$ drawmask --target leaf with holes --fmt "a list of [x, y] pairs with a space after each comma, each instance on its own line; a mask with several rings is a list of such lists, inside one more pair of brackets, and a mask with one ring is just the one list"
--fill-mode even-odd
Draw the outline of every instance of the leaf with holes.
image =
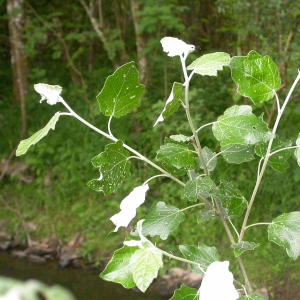
[[197, 290], [193, 288], [188, 287], [184, 285], [183, 284], [180, 288], [180, 289], [175, 290], [174, 294], [170, 300], [196, 300], [198, 296], [197, 295]]
[[213, 182], [209, 177], [203, 177], [198, 176], [198, 177], [188, 181], [181, 194], [182, 199], [187, 199], [188, 201], [195, 202], [198, 200], [199, 195], [203, 197], [203, 198], [207, 198], [209, 197], [211, 188], [212, 188]]
[[232, 246], [230, 246], [234, 249], [234, 253], [235, 257], [236, 257], [240, 256], [243, 252], [251, 250], [254, 250], [257, 246], [258, 248], [259, 244], [252, 242], [243, 241], [241, 242], [236, 244]]
[[[218, 250], [214, 247], [209, 247], [203, 244], [199, 243], [197, 249], [195, 246], [189, 245], [180, 245], [179, 248], [181, 252], [184, 256], [185, 258], [198, 264], [205, 271], [208, 266], [212, 263], [220, 260], [220, 256], [217, 251]], [[203, 271], [197, 266], [193, 264], [189, 265], [191, 266], [192, 271], [198, 274], [203, 274]]]
[[296, 211], [297, 212], [286, 213], [281, 215], [274, 219], [270, 225], [268, 225], [268, 239], [273, 242], [285, 248], [288, 256], [295, 260], [300, 254], [300, 212]]
[[185, 169], [190, 169], [194, 167], [195, 163], [195, 159], [196, 155], [195, 154], [188, 146], [188, 145], [176, 143], [168, 143], [166, 144], [161, 146], [159, 150], [157, 152], [156, 160], [159, 161], [163, 162], [167, 164], [175, 167], [178, 169], [184, 168]]
[[115, 251], [112, 258], [109, 262], [104, 270], [100, 275], [101, 279], [108, 281], [122, 284], [125, 288], [129, 289], [134, 287], [136, 285], [133, 279], [133, 276], [131, 270], [131, 265], [130, 260], [133, 255], [140, 247], [131, 247], [125, 246]]
[[[270, 156], [268, 163], [273, 169], [282, 172], [289, 167], [287, 160], [292, 154], [292, 150], [288, 149], [276, 153]], [[272, 147], [271, 149], [271, 153], [284, 148], [289, 147], [292, 145], [292, 141], [284, 142], [280, 141], [277, 137], [273, 141]], [[266, 143], [260, 143], [256, 145], [255, 146], [255, 152], [258, 156], [263, 157], [264, 157], [267, 151], [268, 144]]]
[[223, 180], [220, 184], [216, 189], [212, 190], [212, 194], [218, 198], [222, 206], [226, 211], [228, 216], [227, 217], [231, 218], [235, 216], [240, 216], [246, 208], [247, 206], [247, 201], [237, 187], [235, 182], [230, 182]]
[[[204, 161], [205, 165], [206, 164], [208, 171], [213, 171], [215, 168], [217, 164], [217, 160], [216, 153], [211, 151], [208, 147], [206, 147], [206, 146], [202, 148], [202, 154]], [[202, 161], [198, 158], [196, 158], [196, 162], [197, 160], [201, 169], [205, 169], [204, 168]]]
[[144, 91], [145, 87], [139, 83], [139, 74], [134, 64], [134, 62], [130, 62], [120, 67], [111, 75], [106, 79], [104, 86], [100, 92], [97, 96], [97, 100], [101, 111], [105, 116], [113, 116], [117, 118], [127, 114], [140, 105], [140, 98]]
[[233, 144], [248, 145], [254, 145], [260, 142], [265, 142], [269, 141], [273, 137], [272, 132], [268, 130], [267, 124], [263, 121], [262, 116], [256, 117], [252, 112], [252, 108], [247, 105], [243, 105], [239, 106], [235, 105], [225, 111], [223, 115], [219, 117], [212, 127], [213, 133], [217, 140], [221, 142], [222, 147]]
[[155, 207], [154, 207], [146, 214], [145, 219], [143, 223], [143, 231], [142, 231], [144, 235], [156, 236], [160, 236], [161, 240], [166, 240], [172, 231], [174, 231], [185, 218], [185, 214], [175, 207], [170, 205], [167, 205], [163, 202], [158, 202]]
[[254, 51], [250, 51], [247, 56], [237, 56], [232, 58], [229, 67], [230, 65], [233, 80], [237, 83], [238, 87], [237, 92], [243, 96], [248, 97], [252, 100], [255, 104], [264, 102], [269, 100], [273, 98], [275, 94], [276, 90], [278, 90], [281, 84], [281, 82], [278, 67], [272, 60], [269, 56], [262, 56]]
[[92, 163], [95, 167], [99, 168], [100, 174], [100, 178], [92, 180], [88, 182], [88, 186], [92, 189], [96, 191], [103, 191], [107, 195], [115, 192], [122, 182], [130, 177], [130, 164], [128, 160], [129, 155], [128, 151], [124, 149], [122, 141], [118, 141], [118, 142], [111, 144], [106, 145], [105, 151], [96, 156], [92, 159]]
[[197, 59], [190, 64], [187, 68], [187, 70], [194, 70], [195, 73], [205, 76], [205, 75], [212, 76], [217, 76], [217, 71], [221, 71], [222, 70], [224, 66], [228, 66], [230, 62], [230, 55], [226, 53], [222, 52], [215, 52], [217, 53], [206, 54]]
[[156, 121], [153, 127], [157, 125], [158, 123], [163, 121], [175, 112], [176, 112], [180, 105], [182, 101], [183, 97], [183, 85], [179, 83], [175, 82], [174, 82], [171, 93], [165, 104], [165, 106], [162, 112]]
[[162, 253], [160, 250], [153, 246], [149, 246], [138, 250], [134, 252], [130, 259], [129, 263], [131, 267], [132, 276], [135, 283], [138, 288], [144, 293], [153, 280], [158, 275], [158, 271], [162, 266], [163, 268]]
[[26, 153], [29, 148], [33, 145], [39, 142], [42, 138], [46, 136], [50, 130], [50, 129], [54, 130], [57, 122], [59, 120], [60, 114], [58, 111], [50, 120], [45, 127], [34, 134], [29, 138], [21, 141], [18, 146], [17, 150], [16, 151], [16, 156], [20, 156]]
[[250, 161], [254, 159], [254, 147], [255, 146], [251, 145], [230, 144], [222, 147], [221, 148], [222, 155], [227, 162], [230, 163], [240, 164], [246, 162]]

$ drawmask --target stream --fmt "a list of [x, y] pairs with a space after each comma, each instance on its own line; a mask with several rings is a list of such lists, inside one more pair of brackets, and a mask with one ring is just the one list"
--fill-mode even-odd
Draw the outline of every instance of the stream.
[[0, 276], [4, 276], [23, 280], [36, 279], [49, 285], [58, 284], [70, 290], [75, 296], [77, 300], [162, 300], [163, 298], [150, 292], [146, 292], [145, 294], [132, 290], [128, 290], [124, 288], [119, 284], [107, 282], [99, 278], [99, 272], [85, 271], [81, 269], [68, 268], [64, 269], [59, 268], [57, 262], [50, 262], [46, 264], [35, 264], [30, 262], [25, 259], [19, 259], [11, 257], [10, 253], [6, 252], [0, 252]]

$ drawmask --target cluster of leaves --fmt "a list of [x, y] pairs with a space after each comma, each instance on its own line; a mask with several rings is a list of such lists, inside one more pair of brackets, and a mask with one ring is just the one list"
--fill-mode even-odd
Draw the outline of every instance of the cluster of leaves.
[[[137, 158], [146, 162], [159, 171], [158, 176], [166, 176], [180, 185], [182, 199], [194, 204], [181, 209], [161, 201], [157, 202], [137, 225], [137, 230], [124, 243], [124, 247], [116, 251], [113, 257], [101, 275], [103, 279], [120, 283], [127, 288], [137, 287], [143, 291], [147, 289], [163, 264], [163, 255], [188, 262], [195, 273], [209, 273], [208, 268], [215, 262], [221, 260], [216, 248], [201, 244], [197, 247], [189, 245], [180, 245], [179, 249], [184, 258], [179, 258], [154, 246], [146, 236], [158, 236], [164, 241], [184, 221], [186, 212], [189, 208], [199, 206], [198, 223], [205, 222], [217, 218], [223, 223], [232, 245], [234, 255], [240, 258], [244, 251], [254, 250], [259, 244], [243, 240], [249, 215], [264, 172], [267, 165], [280, 172], [289, 166], [287, 160], [292, 154], [291, 149], [295, 149], [294, 153], [299, 164], [299, 137], [293, 147], [291, 141], [281, 141], [276, 133], [280, 119], [289, 99], [290, 93], [281, 106], [276, 91], [280, 86], [280, 78], [278, 68], [269, 56], [262, 56], [253, 50], [246, 56], [230, 58], [228, 54], [220, 52], [204, 55], [185, 67], [185, 60], [195, 47], [175, 38], [167, 37], [161, 41], [164, 50], [170, 56], [179, 56], [182, 64], [185, 80], [183, 84], [175, 82], [170, 95], [161, 114], [154, 125], [164, 121], [181, 106], [185, 109], [192, 136], [179, 134], [168, 137], [158, 151], [154, 163], [118, 139], [112, 134], [110, 125], [113, 118], [119, 118], [129, 113], [140, 105], [139, 99], [145, 88], [139, 83], [138, 72], [133, 63], [125, 64], [108, 77], [103, 88], [97, 98], [100, 110], [105, 115], [109, 117], [108, 134], [96, 129], [85, 121], [87, 125], [114, 142], [105, 146], [105, 151], [94, 157], [91, 162], [100, 171], [100, 177], [89, 182], [90, 187], [107, 195], [115, 193], [122, 183], [130, 177], [130, 159]], [[262, 116], [255, 116], [250, 105], [235, 105], [229, 108], [215, 121], [211, 123], [213, 135], [220, 144], [220, 151], [216, 153], [207, 147], [201, 147], [198, 135], [203, 126], [196, 131], [189, 112], [189, 83], [194, 74], [205, 76], [214, 76], [226, 66], [230, 66], [232, 78], [238, 87], [237, 91], [240, 95], [250, 98], [255, 105], [277, 98], [278, 114], [273, 130], [269, 129]], [[219, 154], [229, 163], [239, 164], [253, 160], [256, 155], [261, 158], [258, 166], [257, 181], [251, 199], [247, 201], [235, 183], [225, 180], [218, 184], [214, 182], [210, 174], [215, 171]], [[291, 258], [296, 259], [300, 254], [299, 246], [300, 212], [294, 212], [281, 215], [268, 224], [268, 239], [283, 247]], [[26, 140], [21, 142], [16, 155], [21, 155], [53, 129], [60, 115], [67, 114], [82, 120], [64, 101], [60, 96], [61, 88], [57, 86], [53, 88], [46, 86], [35, 88], [50, 105], [61, 101], [66, 107], [69, 113], [56, 113], [46, 127]], [[173, 295], [172, 300], [198, 296], [198, 291], [183, 287]], [[230, 219], [242, 216], [246, 209], [244, 221], [239, 234]], [[237, 233], [238, 239], [234, 239], [229, 228], [229, 223]], [[264, 299], [256, 295], [242, 297], [241, 299]], [[251, 290], [247, 277], [244, 277], [246, 289]], [[130, 200], [125, 209], [121, 204], [121, 209], [130, 211]], [[140, 196], [145, 200], [146, 188]], [[298, 76], [293, 87], [300, 80]]]

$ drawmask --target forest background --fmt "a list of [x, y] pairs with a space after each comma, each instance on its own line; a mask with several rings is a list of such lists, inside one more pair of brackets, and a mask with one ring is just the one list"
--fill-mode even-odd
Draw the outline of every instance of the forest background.
[[[135, 187], [152, 175], [153, 170], [140, 162], [134, 163], [134, 178], [124, 184], [117, 195], [107, 196], [92, 191], [85, 185], [89, 180], [99, 176], [89, 161], [104, 149], [104, 140], [75, 120], [68, 118], [56, 125], [56, 132], [50, 134], [42, 141], [30, 149], [27, 155], [18, 159], [14, 157], [14, 151], [20, 140], [28, 137], [45, 125], [57, 109], [39, 104], [40, 96], [34, 92], [33, 83], [57, 84], [63, 87], [63, 97], [73, 109], [96, 126], [104, 130], [108, 120], [99, 113], [95, 97], [100, 91], [106, 78], [124, 63], [135, 61], [140, 73], [140, 80], [146, 87], [141, 106], [136, 112], [114, 122], [112, 130], [127, 144], [131, 145], [144, 155], [153, 159], [164, 138], [172, 134], [188, 132], [183, 113], [178, 112], [161, 125], [151, 128], [163, 108], [174, 81], [182, 82], [181, 69], [177, 60], [167, 59], [161, 48], [160, 39], [166, 36], [173, 36], [196, 46], [196, 51], [189, 56], [191, 61], [204, 54], [220, 50], [233, 55], [247, 55], [250, 50], [255, 50], [262, 55], [269, 55], [279, 66], [282, 82], [280, 93], [285, 96], [300, 67], [299, 36], [300, 2], [291, 0], [219, 0], [215, 1], [203, 0], [106, 0], [46, 1], [0, 0], [0, 170], [0, 226], [25, 243], [30, 239], [47, 238], [68, 242], [78, 232], [85, 238], [81, 248], [82, 256], [97, 264], [111, 256], [116, 244], [121, 244], [127, 231], [114, 238], [107, 238], [107, 234], [115, 228], [108, 218], [118, 211], [120, 201]], [[245, 256], [247, 268], [253, 281], [261, 285], [265, 284], [273, 291], [300, 285], [299, 262], [291, 261], [285, 254], [284, 249], [266, 241], [266, 229], [256, 226], [251, 232], [253, 241], [260, 243], [260, 250]], [[294, 159], [290, 159], [291, 167], [282, 174], [268, 170], [260, 190], [259, 200], [252, 217], [253, 224], [256, 220], [271, 220], [279, 214], [300, 209], [300, 170]], [[205, 77], [196, 80], [191, 84], [192, 112], [197, 126], [213, 121], [234, 103], [251, 105], [249, 100], [236, 94], [227, 68], [215, 81]], [[197, 245], [200, 233], [201, 241], [224, 249], [227, 244], [223, 231], [214, 226], [203, 224], [197, 226], [191, 218], [166, 241], [172, 251], [176, 252], [176, 246], [181, 243]], [[235, 181], [248, 198], [254, 183], [256, 171], [255, 164], [249, 163], [233, 166], [219, 159], [218, 178]], [[283, 138], [286, 132], [296, 140], [300, 125], [300, 90], [295, 92], [287, 109], [280, 130], [280, 134]], [[161, 188], [149, 191], [145, 207], [138, 211], [140, 216], [155, 202], [162, 199], [170, 204], [179, 204], [180, 192], [167, 181], [156, 179]], [[272, 126], [276, 109], [276, 102], [255, 107], [255, 115], [263, 113], [266, 122]], [[218, 147], [208, 131], [200, 136], [201, 141], [211, 148]], [[34, 224], [35, 230], [27, 228], [25, 224]]]

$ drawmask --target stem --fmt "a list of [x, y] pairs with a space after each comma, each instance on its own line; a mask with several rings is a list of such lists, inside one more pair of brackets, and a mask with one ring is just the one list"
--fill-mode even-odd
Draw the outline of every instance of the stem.
[[248, 228], [260, 225], [269, 225], [273, 223], [260, 222], [262, 223], [256, 223], [246, 226], [245, 230], [249, 229]]
[[275, 151], [271, 153], [270, 152], [270, 156], [271, 156], [279, 152], [292, 149], [296, 149], [300, 147], [298, 146], [292, 146], [284, 148], [283, 148]]
[[[132, 153], [134, 154], [142, 160], [146, 162], [158, 170], [162, 173], [176, 182], [180, 185], [184, 187], [185, 187], [185, 183], [184, 183], [163, 169], [132, 148], [124, 143], [123, 142], [123, 147], [128, 150]], [[73, 117], [74, 117], [87, 126], [105, 137], [115, 142], [119, 140], [112, 135], [111, 135], [99, 129], [82, 118], [72, 110], [70, 106], [61, 98], [60, 101], [69, 111]]]
[[182, 213], [184, 211], [195, 207], [204, 205], [204, 203], [200, 203], [193, 205], [180, 210]]
[[197, 133], [202, 129], [206, 127], [210, 126], [216, 123], [216, 121], [212, 122], [211, 122], [204, 125], [200, 127], [196, 130]]
[[242, 224], [239, 241], [240, 243], [243, 239], [247, 224], [251, 210], [255, 199], [261, 182], [269, 160], [271, 151], [272, 144], [275, 137], [276, 132], [281, 118], [286, 106], [287, 105], [292, 93], [294, 90], [297, 84], [300, 79], [300, 73], [298, 70], [298, 74], [285, 100], [281, 108], [279, 109], [278, 110], [278, 114], [272, 132], [273, 136], [269, 142], [268, 146], [263, 165], [262, 164], [261, 170], [258, 175], [254, 189], [251, 198], [247, 207], [247, 208], [243, 224]]

